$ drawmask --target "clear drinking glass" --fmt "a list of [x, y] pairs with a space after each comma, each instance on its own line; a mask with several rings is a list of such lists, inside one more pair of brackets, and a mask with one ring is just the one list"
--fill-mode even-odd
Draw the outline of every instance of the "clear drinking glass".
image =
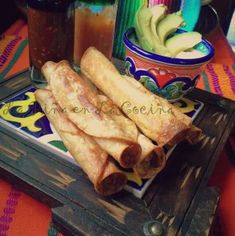
[[80, 65], [80, 60], [83, 54], [88, 47], [93, 46], [99, 50], [111, 60], [112, 55], [114, 35], [116, 18], [117, 8], [117, 1], [113, 0], [80, 0], [76, 1], [75, 12], [75, 28], [74, 61], [76, 65]]
[[74, 0], [27, 0], [28, 9], [27, 10], [28, 23], [29, 37], [29, 45], [30, 67], [30, 76], [31, 80], [36, 87], [41, 87], [45, 85], [46, 81], [41, 72], [41, 68], [45, 62], [50, 60], [56, 62], [65, 59], [70, 60], [68, 61], [73, 62], [74, 40]]

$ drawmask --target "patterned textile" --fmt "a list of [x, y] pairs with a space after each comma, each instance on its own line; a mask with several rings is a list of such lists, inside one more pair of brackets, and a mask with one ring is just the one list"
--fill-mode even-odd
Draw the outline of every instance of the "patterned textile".
[[50, 224], [51, 218], [51, 212], [49, 208], [43, 204], [37, 201], [25, 194], [15, 189], [11, 185], [4, 181], [0, 179], [0, 236], [36, 236], [58, 236], [58, 232], [54, 230]]
[[228, 98], [232, 100], [235, 100], [235, 65], [217, 64], [213, 63], [209, 63], [206, 67], [205, 71], [203, 72], [201, 77], [197, 85], [198, 88], [202, 89], [215, 94]]
[[26, 23], [22, 20], [18, 20], [5, 32], [0, 37], [0, 83], [4, 80], [15, 74], [28, 68], [29, 64], [28, 49], [28, 40], [27, 35], [28, 35]]

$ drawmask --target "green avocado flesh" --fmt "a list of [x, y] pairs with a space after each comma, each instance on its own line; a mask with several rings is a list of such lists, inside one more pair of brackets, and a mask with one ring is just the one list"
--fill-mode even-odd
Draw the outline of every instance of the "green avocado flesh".
[[160, 42], [159, 38], [157, 34], [157, 26], [160, 20], [164, 18], [167, 8], [166, 6], [162, 5], [155, 5], [155, 6], [151, 8], [152, 16], [150, 24], [151, 28], [151, 32], [157, 41]]
[[143, 6], [137, 13], [135, 19], [135, 23], [136, 33], [139, 40], [139, 42], [141, 46], [144, 50], [151, 51], [152, 53], [153, 49], [153, 43], [152, 36], [149, 23], [151, 19], [152, 15], [152, 14], [149, 8]]
[[166, 14], [167, 8], [166, 6], [161, 4], [149, 8], [144, 5], [137, 11], [134, 24], [139, 44], [141, 48], [147, 51], [161, 55], [170, 57], [174, 57], [182, 51], [187, 50], [193, 47], [201, 41], [201, 35], [196, 32], [189, 32], [177, 34], [174, 34], [179, 27], [184, 25], [185, 23], [180, 11], [170, 14]]
[[177, 34], [167, 40], [165, 44], [168, 50], [171, 52], [172, 56], [175, 56], [182, 51], [185, 51], [192, 48], [196, 45], [201, 42], [202, 38], [200, 33], [196, 32], [184, 32], [186, 33]]
[[173, 33], [176, 32], [177, 28], [183, 24], [184, 20], [179, 13], [173, 13], [168, 15], [159, 22], [157, 29], [157, 33], [162, 44], [163, 42], [163, 45], [165, 41], [168, 36]]
[[[157, 36], [153, 34], [151, 28], [155, 28], [151, 25], [152, 16], [153, 18], [153, 10], [144, 6], [136, 13], [135, 22], [135, 27], [137, 36], [140, 44], [143, 49], [145, 50], [163, 55], [170, 56], [170, 55], [168, 51], [164, 45], [160, 42]], [[159, 6], [159, 13], [156, 12], [156, 18], [161, 18], [161, 11], [164, 15], [165, 10], [164, 8]], [[157, 23], [159, 21], [156, 19], [153, 20]], [[158, 11], [156, 7], [155, 10], [157, 10]]]

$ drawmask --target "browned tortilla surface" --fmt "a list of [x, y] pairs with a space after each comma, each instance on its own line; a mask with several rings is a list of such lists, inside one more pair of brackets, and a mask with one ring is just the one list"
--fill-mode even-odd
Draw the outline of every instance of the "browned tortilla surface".
[[[36, 99], [40, 104], [50, 122], [54, 127], [60, 136], [66, 147], [74, 158], [79, 164], [82, 169], [88, 176], [90, 180], [94, 185], [96, 191], [104, 195], [109, 195], [118, 192], [123, 188], [126, 183], [126, 177], [113, 163], [109, 161], [107, 153], [101, 149], [99, 145], [94, 141], [94, 139], [80, 130], [68, 119], [66, 115], [59, 106], [56, 101], [51, 91], [43, 89], [38, 89], [35, 93]], [[46, 112], [50, 109], [51, 112]]]
[[113, 101], [131, 120], [133, 120], [140, 130], [148, 137], [157, 143], [161, 146], [166, 145], [173, 145], [186, 138], [191, 128], [192, 120], [181, 112], [166, 100], [151, 93], [138, 82], [132, 78], [127, 76], [121, 76], [114, 66], [104, 55], [91, 46], [84, 54], [81, 60], [81, 70], [95, 85], [99, 89]]

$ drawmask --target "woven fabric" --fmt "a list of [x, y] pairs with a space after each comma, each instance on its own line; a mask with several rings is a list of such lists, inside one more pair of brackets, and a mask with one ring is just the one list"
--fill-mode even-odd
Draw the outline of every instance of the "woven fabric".
[[206, 67], [197, 85], [198, 88], [202, 89], [215, 94], [228, 98], [232, 100], [235, 100], [235, 65], [229, 65], [221, 64], [209, 63]]
[[47, 236], [50, 230], [51, 212], [49, 208], [43, 204], [37, 201], [25, 194], [19, 191], [14, 188], [9, 184], [2, 180], [0, 180], [0, 236], [16, 236], [20, 235], [29, 236]]
[[27, 27], [26, 23], [22, 20], [18, 20], [3, 34], [0, 37], [0, 82], [1, 82], [13, 75], [28, 68], [29, 64], [28, 49], [28, 40], [27, 35], [28, 37]]

